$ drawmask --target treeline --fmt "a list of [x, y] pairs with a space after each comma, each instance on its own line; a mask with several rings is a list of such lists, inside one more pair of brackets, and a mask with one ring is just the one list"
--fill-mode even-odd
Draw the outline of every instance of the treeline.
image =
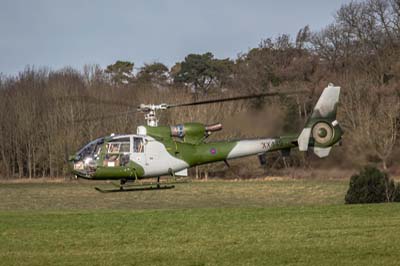
[[[171, 124], [188, 121], [197, 121], [207, 123], [222, 122], [226, 126], [223, 132], [215, 134], [214, 139], [262, 136], [298, 132], [311, 111], [316, 99], [324, 87], [330, 82], [342, 87], [341, 101], [338, 118], [345, 131], [343, 146], [335, 151], [327, 161], [332, 166], [355, 168], [367, 163], [376, 163], [383, 168], [394, 167], [400, 151], [397, 141], [399, 132], [400, 100], [400, 2], [396, 0], [372, 0], [364, 2], [352, 2], [341, 7], [334, 16], [334, 23], [318, 31], [311, 31], [308, 26], [300, 30], [294, 39], [287, 35], [282, 35], [275, 39], [266, 39], [254, 48], [234, 59], [217, 59], [210, 53], [189, 55], [169, 69], [160, 62], [146, 64], [135, 72], [133, 62], [118, 61], [104, 69], [96, 65], [87, 65], [81, 72], [68, 67], [57, 71], [28, 67], [16, 76], [0, 76], [0, 177], [25, 177], [60, 176], [68, 173], [67, 158], [90, 140], [112, 133], [134, 133], [137, 125], [144, 123], [142, 115], [125, 114], [141, 103], [173, 103], [188, 102], [206, 98], [214, 98], [270, 91], [291, 90], [306, 90], [304, 94], [293, 97], [280, 97], [173, 110], [160, 114], [160, 124]], [[278, 154], [270, 154], [270, 167], [276, 168], [299, 167], [310, 167], [310, 157], [300, 153], [295, 153], [289, 158], [284, 159]], [[204, 166], [203, 171], [213, 170], [213, 166]], [[222, 176], [230, 172], [218, 172]]]

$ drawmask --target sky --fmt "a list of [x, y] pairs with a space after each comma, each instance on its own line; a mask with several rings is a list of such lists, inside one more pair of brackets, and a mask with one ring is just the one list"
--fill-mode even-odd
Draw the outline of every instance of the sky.
[[85, 64], [99, 64], [102, 68], [119, 60], [135, 62], [135, 67], [141, 67], [144, 63], [161, 62], [170, 67], [190, 53], [200, 53], [211, 52], [218, 58], [236, 58], [238, 53], [244, 53], [258, 45], [262, 39], [288, 33], [294, 38], [300, 28], [309, 25], [312, 30], [319, 30], [332, 22], [335, 11], [350, 0], [274, 0], [124, 0], [0, 0], [0, 72], [4, 75], [15, 75], [29, 65], [36, 68], [45, 67], [56, 70], [69, 65], [81, 71]]

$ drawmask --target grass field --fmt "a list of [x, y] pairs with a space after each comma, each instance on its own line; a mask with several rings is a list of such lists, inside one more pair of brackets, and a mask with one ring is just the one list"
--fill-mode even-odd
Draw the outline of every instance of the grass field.
[[278, 180], [258, 182], [198, 182], [182, 185], [173, 190], [126, 193], [104, 194], [94, 191], [91, 183], [36, 183], [0, 184], [0, 265], [6, 265], [367, 265], [399, 265], [400, 233], [400, 204], [355, 205], [351, 206], [342, 204], [349, 181], [337, 180]]

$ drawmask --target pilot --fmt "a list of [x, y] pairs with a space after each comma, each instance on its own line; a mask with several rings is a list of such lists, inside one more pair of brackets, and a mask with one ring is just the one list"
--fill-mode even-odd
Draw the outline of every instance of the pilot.
[[119, 151], [119, 145], [117, 144], [113, 144], [111, 147], [111, 153], [118, 153]]
[[144, 148], [143, 141], [140, 141], [139, 144], [138, 149], [138, 153], [142, 153], [144, 150]]

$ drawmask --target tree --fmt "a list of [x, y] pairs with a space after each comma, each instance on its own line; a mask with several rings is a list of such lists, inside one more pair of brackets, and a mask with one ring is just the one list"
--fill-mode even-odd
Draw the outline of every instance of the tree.
[[233, 76], [234, 63], [231, 59], [227, 58], [225, 59], [215, 59], [211, 62], [214, 67], [216, 72], [214, 81], [216, 86], [220, 88], [225, 88], [230, 86], [233, 81], [234, 77]]
[[174, 80], [175, 83], [185, 83], [190, 84], [195, 92], [207, 93], [207, 92], [213, 85], [221, 87], [228, 79], [232, 71], [232, 67], [233, 63], [230, 59], [225, 59], [221, 60], [215, 59], [212, 53], [209, 52], [204, 54], [190, 54], [185, 57], [185, 60], [175, 67], [179, 67], [179, 70], [175, 69]]
[[343, 51], [344, 40], [343, 42], [344, 35], [340, 28], [336, 24], [331, 24], [319, 32], [313, 33], [311, 37], [311, 43], [314, 49], [321, 59], [328, 64], [330, 70], [335, 70], [343, 63], [343, 59], [346, 57]]
[[133, 62], [125, 61], [119, 61], [119, 60], [115, 63], [107, 66], [105, 73], [109, 74], [111, 77], [112, 82], [117, 85], [127, 84], [133, 81], [134, 77], [133, 70], [134, 64]]
[[353, 1], [348, 4], [342, 6], [336, 13], [335, 22], [319, 32], [312, 34], [311, 41], [313, 48], [320, 57], [329, 64], [330, 69], [339, 72], [367, 73], [373, 79], [375, 83], [383, 84], [388, 82], [393, 76], [391, 69], [397, 62], [399, 55], [399, 30], [398, 25], [400, 13], [397, 10], [396, 0], [370, 0], [363, 2], [357, 2]]
[[295, 44], [297, 49], [301, 49], [305, 48], [305, 44], [310, 41], [311, 33], [309, 26], [307, 24], [306, 26], [298, 31], [296, 38]]
[[157, 62], [150, 64], [145, 64], [142, 68], [141, 66], [140, 70], [137, 75], [137, 80], [140, 82], [146, 82], [155, 84], [159, 85], [167, 81], [168, 77], [168, 69], [164, 64]]
[[382, 168], [386, 171], [388, 161], [394, 150], [399, 132], [399, 126], [400, 100], [398, 95], [396, 95], [395, 88], [383, 86], [377, 87], [373, 86], [371, 78], [363, 77], [359, 76], [357, 79], [347, 83], [341, 98], [341, 110], [344, 120], [342, 124], [348, 136], [350, 146], [349, 153], [353, 157], [353, 161], [357, 161], [355, 157], [363, 156], [364, 160], [373, 161], [375, 157], [382, 164]]

